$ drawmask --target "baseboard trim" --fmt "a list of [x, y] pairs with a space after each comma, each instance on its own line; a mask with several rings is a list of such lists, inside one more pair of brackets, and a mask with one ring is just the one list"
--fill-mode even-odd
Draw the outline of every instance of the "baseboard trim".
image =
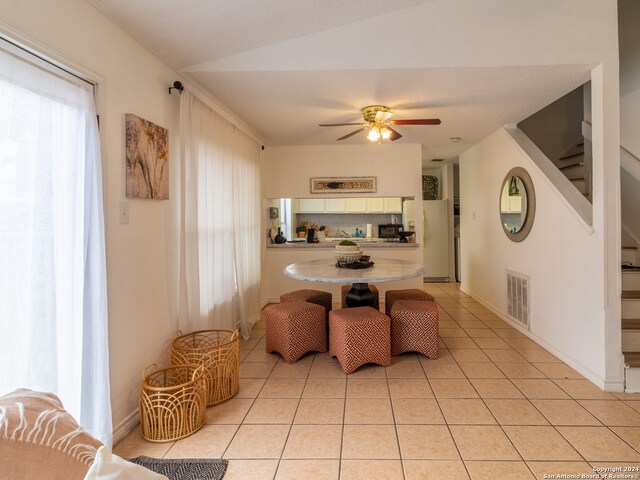
[[113, 444], [114, 446], [128, 435], [132, 431], [134, 430], [139, 423], [139, 413], [137, 409], [128, 415], [114, 428], [113, 433]]
[[493, 305], [479, 296], [460, 286], [460, 291], [470, 296], [501, 319], [557, 357], [569, 366], [585, 377], [601, 389], [610, 392], [624, 392], [624, 381], [607, 381], [599, 375], [588, 368], [578, 363], [547, 343], [542, 339], [529, 330], [524, 329], [521, 325], [511, 320], [508, 316]]

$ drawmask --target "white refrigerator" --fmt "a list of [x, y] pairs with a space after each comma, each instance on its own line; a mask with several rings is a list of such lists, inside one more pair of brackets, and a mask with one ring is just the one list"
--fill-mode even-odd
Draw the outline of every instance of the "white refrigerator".
[[449, 272], [450, 259], [449, 230], [448, 223], [449, 219], [448, 204], [448, 200], [427, 200], [423, 201], [424, 232], [423, 247], [425, 271], [424, 277], [432, 279], [449, 279], [451, 272]]

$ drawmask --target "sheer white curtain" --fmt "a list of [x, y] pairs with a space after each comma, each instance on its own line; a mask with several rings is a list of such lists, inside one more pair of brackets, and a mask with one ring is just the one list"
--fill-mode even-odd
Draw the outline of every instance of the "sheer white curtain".
[[0, 366], [0, 395], [21, 387], [55, 392], [80, 424], [104, 443], [110, 446], [112, 432], [108, 367], [108, 341], [102, 185], [99, 140], [92, 86], [80, 81], [73, 81], [0, 48]]
[[251, 327], [259, 318], [260, 262], [260, 200], [259, 145], [186, 89], [181, 93], [180, 124], [182, 168], [182, 286], [181, 299], [185, 305], [181, 309], [180, 328], [184, 331], [207, 329], [240, 329], [243, 336], [248, 339]]

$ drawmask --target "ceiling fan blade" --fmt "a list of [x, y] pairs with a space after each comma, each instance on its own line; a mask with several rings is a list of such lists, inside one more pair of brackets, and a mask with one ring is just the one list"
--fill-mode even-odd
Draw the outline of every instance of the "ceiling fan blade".
[[388, 123], [396, 125], [437, 125], [441, 124], [441, 119], [406, 119], [404, 120], [393, 120]]
[[375, 117], [375, 122], [379, 123], [383, 123], [390, 118], [393, 114], [392, 112], [388, 111], [377, 111]]
[[348, 134], [344, 136], [337, 139], [338, 141], [346, 139], [361, 132], [365, 130], [365, 128], [363, 127]]
[[324, 127], [343, 126], [357, 126], [364, 125], [363, 121], [358, 123], [344, 123], [324, 124], [319, 124], [319, 126]]
[[400, 134], [395, 130], [389, 126], [387, 124], [386, 128], [388, 128], [391, 132], [391, 134], [389, 138], [390, 141], [394, 141], [402, 137], [402, 135]]

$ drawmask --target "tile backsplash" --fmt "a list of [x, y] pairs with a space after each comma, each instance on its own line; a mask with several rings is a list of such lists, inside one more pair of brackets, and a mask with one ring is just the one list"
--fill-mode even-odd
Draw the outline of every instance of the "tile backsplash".
[[378, 237], [378, 224], [388, 224], [392, 223], [392, 217], [396, 217], [397, 223], [402, 223], [402, 214], [305, 214], [297, 213], [295, 225], [305, 222], [326, 227], [325, 232], [327, 236], [331, 237], [342, 236], [339, 232], [344, 232], [353, 237], [356, 227], [366, 234], [366, 225], [370, 223], [373, 227], [373, 236]]

